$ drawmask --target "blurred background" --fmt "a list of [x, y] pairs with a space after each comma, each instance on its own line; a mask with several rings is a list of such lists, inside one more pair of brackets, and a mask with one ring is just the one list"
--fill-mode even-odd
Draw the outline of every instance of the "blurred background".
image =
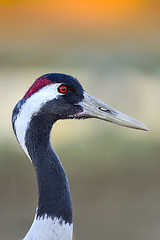
[[87, 92], [109, 105], [130, 116], [135, 118], [149, 127], [150, 131], [145, 132], [124, 128], [95, 119], [80, 121], [65, 121], [57, 123], [52, 132], [52, 143], [66, 170], [70, 185], [74, 211], [74, 239], [101, 240], [111, 239], [116, 240], [143, 240], [160, 240], [160, 132], [159, 123], [160, 113], [159, 109], [160, 93], [160, 1], [144, 0], [76, 0], [37, 0], [28, 1], [22, 0], [0, 0], [0, 102], [1, 106], [0, 145], [0, 239], [5, 240], [22, 239], [28, 230], [33, 220], [37, 203], [37, 194], [36, 181], [32, 165], [18, 144], [12, 131], [11, 120], [12, 109], [35, 79], [46, 72], [61, 72], [72, 75], [78, 78]]

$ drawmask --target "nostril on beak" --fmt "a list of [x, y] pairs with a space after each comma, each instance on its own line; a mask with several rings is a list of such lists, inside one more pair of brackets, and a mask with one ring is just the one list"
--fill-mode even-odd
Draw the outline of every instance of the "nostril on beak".
[[102, 107], [97, 108], [102, 111], [113, 115], [114, 114], [113, 111], [110, 110]]

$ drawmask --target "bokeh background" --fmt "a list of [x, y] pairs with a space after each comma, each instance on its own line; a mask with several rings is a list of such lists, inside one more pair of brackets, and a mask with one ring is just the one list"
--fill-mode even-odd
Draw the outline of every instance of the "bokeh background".
[[11, 125], [11, 115], [14, 105], [24, 94], [27, 89], [38, 76], [48, 72], [61, 72], [73, 75], [79, 79], [87, 92], [100, 100], [146, 124], [150, 129], [149, 133], [124, 128], [95, 119], [80, 121], [65, 121], [57, 123], [52, 132], [52, 143], [66, 170], [69, 180], [72, 195], [74, 211], [74, 239], [101, 240], [109, 239], [114, 240], [143, 240], [160, 240], [160, 130], [159, 125], [160, 113], [159, 109], [160, 93], [160, 1], [144, 0], [76, 0], [27, 0], [0, 0], [0, 105], [1, 113], [0, 136], [0, 239], [5, 240], [22, 239], [28, 230], [33, 220], [37, 202], [37, 192], [35, 175], [31, 164], [16, 141]]

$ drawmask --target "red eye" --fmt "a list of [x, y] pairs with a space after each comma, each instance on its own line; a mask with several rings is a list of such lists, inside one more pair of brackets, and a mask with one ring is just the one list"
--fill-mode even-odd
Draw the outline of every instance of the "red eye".
[[58, 92], [62, 93], [63, 94], [67, 92], [68, 90], [67, 86], [65, 85], [60, 85], [58, 88]]

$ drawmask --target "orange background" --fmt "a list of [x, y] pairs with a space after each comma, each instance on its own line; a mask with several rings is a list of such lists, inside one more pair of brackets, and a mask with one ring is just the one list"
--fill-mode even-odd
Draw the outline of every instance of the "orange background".
[[67, 35], [71, 34], [74, 35], [73, 31], [78, 35], [76, 39], [79, 38], [83, 40], [86, 37], [81, 35], [89, 33], [93, 37], [98, 38], [97, 33], [102, 32], [103, 37], [107, 37], [107, 33], [121, 36], [128, 35], [127, 32], [133, 35], [138, 34], [142, 37], [146, 34], [157, 34], [160, 18], [160, 1], [142, 0], [129, 1], [125, 0], [110, 0], [106, 1], [102, 0], [98, 1], [94, 0], [86, 0], [76, 1], [72, 0], [34, 1], [13, 1], [0, 1], [1, 41], [2, 42], [16, 41], [20, 43], [22, 39], [25, 41], [42, 41], [44, 40], [49, 41], [48, 37], [52, 40], [63, 41], [58, 39], [59, 35], [65, 37], [66, 34], [67, 39], [72, 40], [72, 37]]

